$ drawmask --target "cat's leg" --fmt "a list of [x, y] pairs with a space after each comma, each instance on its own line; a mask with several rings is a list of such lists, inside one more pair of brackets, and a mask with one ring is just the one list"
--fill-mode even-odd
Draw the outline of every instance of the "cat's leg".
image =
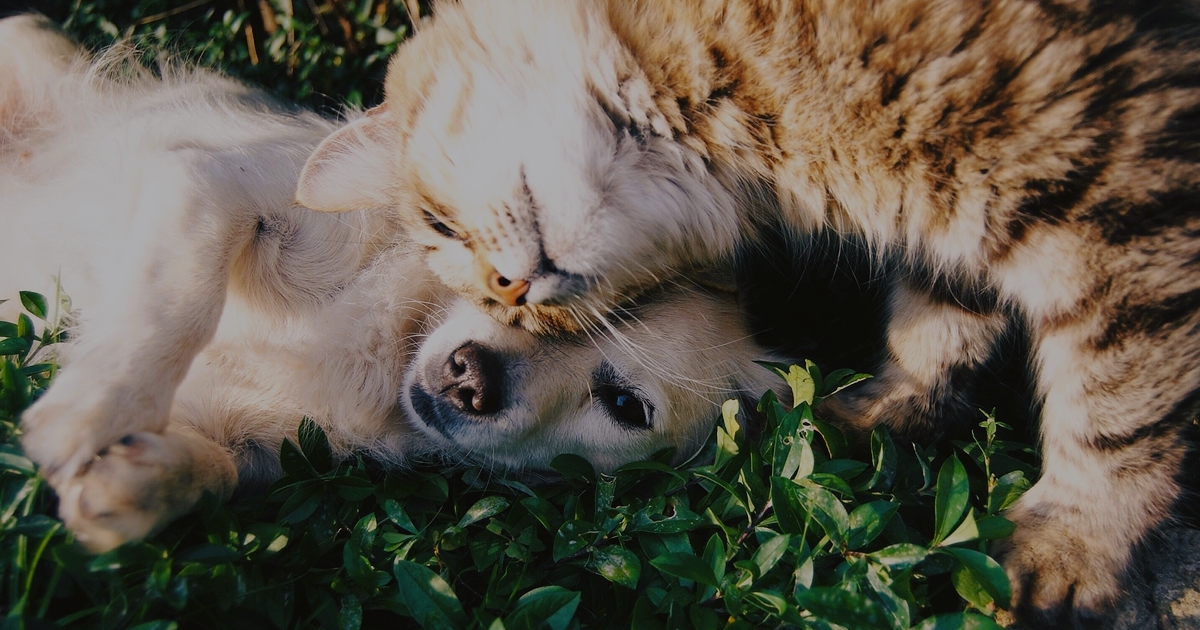
[[[1187, 448], [1181, 435], [1192, 418], [1200, 395], [1200, 356], [1193, 335], [1200, 323], [1200, 317], [1187, 311], [1197, 291], [1156, 290], [1149, 278], [1128, 284], [1123, 293], [1114, 292], [1086, 313], [1034, 323], [1038, 386], [1044, 401], [1042, 416], [1043, 477], [1005, 515], [1018, 525], [1012, 537], [1001, 544], [1001, 556], [1014, 588], [1014, 603], [1025, 619], [1053, 626], [1098, 615], [1121, 594], [1121, 578], [1136, 544], [1166, 517], [1180, 490], [1176, 478]], [[1171, 274], [1172, 282], [1187, 283], [1192, 273]]]
[[56, 489], [60, 497], [59, 514], [67, 527], [85, 547], [94, 552], [103, 552], [129, 541], [142, 539], [194, 508], [206, 492], [224, 501], [231, 495], [238, 481], [238, 473], [231, 452], [187, 426], [171, 423], [163, 433], [141, 432], [127, 434], [117, 442], [103, 449], [74, 476], [59, 485]]
[[971, 400], [972, 382], [979, 367], [987, 361], [1007, 324], [1004, 314], [992, 305], [969, 310], [954, 300], [919, 289], [904, 281], [898, 281], [891, 296], [885, 355], [873, 378], [823, 402], [819, 411], [826, 417], [863, 435], [878, 424], [885, 424], [897, 434], [909, 438], [929, 437], [943, 422], [978, 417]]

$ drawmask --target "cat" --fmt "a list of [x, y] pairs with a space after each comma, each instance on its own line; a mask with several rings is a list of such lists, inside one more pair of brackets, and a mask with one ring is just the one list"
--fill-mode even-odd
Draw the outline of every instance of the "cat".
[[[378, 208], [337, 216], [311, 212], [291, 199], [304, 158], [338, 125], [215, 73], [164, 64], [159, 76], [137, 63], [136, 54], [118, 49], [90, 57], [43, 19], [26, 16], [0, 21], [0, 213], [6, 224], [0, 238], [0, 317], [11, 322], [22, 309], [18, 291], [34, 289], [49, 297], [43, 327], [62, 320], [70, 339], [45, 348], [62, 366], [50, 387], [20, 418], [21, 445], [59, 495], [59, 515], [84, 547], [99, 552], [149, 535], [193, 508], [206, 492], [226, 498], [238, 487], [262, 486], [279, 477], [278, 449], [306, 416], [323, 429], [337, 458], [357, 451], [389, 466], [404, 467], [416, 458], [474, 461], [487, 467], [544, 470], [559, 452], [575, 452], [604, 472], [672, 447], [681, 461], [706, 442], [725, 397], [753, 396], [783, 383], [753, 361], [781, 359], [750, 339], [733, 293], [681, 281], [633, 305], [606, 327], [581, 336], [542, 337], [498, 323], [442, 289], [388, 212]], [[667, 329], [684, 332], [687, 344], [661, 333]]]
[[874, 381], [823, 412], [859, 429], [882, 423], [912, 435], [937, 429], [934, 419], [964, 403], [953, 387], [956, 373], [974, 370], [1013, 322], [1029, 330], [1041, 415], [1042, 478], [1007, 514], [1018, 526], [1001, 550], [1020, 618], [1049, 625], [1100, 615], [1121, 592], [1120, 579], [1136, 544], [1169, 515], [1185, 450], [1181, 435], [1200, 397], [1200, 276], [1193, 268], [1200, 255], [1200, 33], [1191, 3], [1064, 0], [782, 2], [766, 0], [464, 2], [439, 4], [435, 18], [397, 52], [389, 69], [384, 107], [355, 133], [334, 134], [309, 158], [296, 193], [312, 209], [335, 211], [391, 202], [441, 280], [500, 320], [539, 332], [577, 329], [657, 283], [735, 264], [739, 252], [755, 246], [759, 226], [780, 219], [800, 247], [814, 234], [831, 233], [863, 241], [892, 279], [885, 361]]

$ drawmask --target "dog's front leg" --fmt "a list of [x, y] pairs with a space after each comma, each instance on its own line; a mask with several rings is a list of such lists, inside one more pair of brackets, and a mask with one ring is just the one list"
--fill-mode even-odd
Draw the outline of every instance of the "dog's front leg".
[[134, 432], [164, 432], [175, 391], [184, 378], [193, 359], [213, 337], [223, 309], [232, 253], [253, 229], [253, 212], [245, 203], [229, 205], [224, 197], [195, 191], [212, 189], [190, 185], [198, 179], [195, 160], [168, 160], [147, 170], [130, 216], [122, 242], [110, 249], [114, 260], [98, 261], [104, 271], [104, 292], [91, 303], [82, 304], [82, 318], [76, 340], [65, 351], [64, 366], [52, 388], [22, 416], [23, 444], [26, 452], [56, 488], [61, 486], [102, 450]]

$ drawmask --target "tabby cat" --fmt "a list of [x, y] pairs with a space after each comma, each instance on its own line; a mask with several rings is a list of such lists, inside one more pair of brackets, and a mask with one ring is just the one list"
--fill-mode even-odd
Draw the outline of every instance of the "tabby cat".
[[1187, 3], [1084, 0], [680, 0], [468, 0], [439, 6], [437, 17], [399, 51], [389, 71], [385, 108], [326, 141], [309, 160], [297, 194], [308, 206], [337, 212], [385, 201], [396, 206], [439, 277], [501, 319], [537, 331], [586, 327], [614, 305], [672, 277], [727, 265], [756, 241], [760, 224], [782, 219], [798, 243], [826, 230], [866, 242], [880, 262], [899, 265], [890, 299], [889, 358], [871, 385], [826, 411], [857, 427], [883, 422], [900, 431], [919, 432], [954, 398], [953, 377], [981, 362], [1011, 320], [1029, 329], [1042, 415], [1043, 478], [1007, 513], [1018, 527], [1002, 551], [1020, 616], [1036, 622], [1079, 621], [1100, 613], [1116, 598], [1132, 548], [1166, 517], [1179, 492], [1176, 476], [1186, 451], [1181, 437], [1200, 393], [1200, 58], [1198, 22]]

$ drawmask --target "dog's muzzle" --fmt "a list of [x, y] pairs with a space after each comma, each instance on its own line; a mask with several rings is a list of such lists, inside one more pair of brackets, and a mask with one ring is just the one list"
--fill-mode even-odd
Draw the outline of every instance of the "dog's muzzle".
[[485, 422], [492, 416], [505, 408], [505, 361], [498, 353], [472, 340], [455, 349], [439, 367], [430, 370], [425, 376], [426, 386], [415, 382], [408, 393], [414, 409], [422, 421], [451, 440], [457, 428], [474, 422]]

